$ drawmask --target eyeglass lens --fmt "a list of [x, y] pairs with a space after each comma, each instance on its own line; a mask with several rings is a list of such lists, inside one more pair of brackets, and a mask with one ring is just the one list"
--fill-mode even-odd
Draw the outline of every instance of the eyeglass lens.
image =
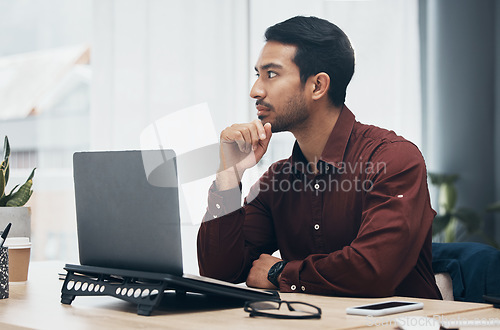
[[[294, 302], [289, 303], [284, 301], [258, 301], [250, 304], [252, 309], [257, 312], [265, 312], [266, 314], [277, 315], [291, 315], [300, 317], [318, 313], [318, 309], [312, 306], [306, 305], [302, 303]], [[282, 307], [286, 305], [288, 307]]]
[[307, 305], [300, 303], [289, 303], [289, 308], [294, 311], [297, 312], [301, 312], [305, 313], [312, 314], [318, 313], [318, 309], [316, 307]]

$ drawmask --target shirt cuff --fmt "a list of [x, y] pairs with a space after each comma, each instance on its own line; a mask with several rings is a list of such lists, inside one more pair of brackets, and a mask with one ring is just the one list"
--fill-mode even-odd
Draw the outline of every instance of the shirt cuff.
[[294, 260], [287, 263], [281, 274], [281, 278], [279, 283], [281, 292], [306, 292], [306, 287], [300, 283], [299, 275], [299, 271], [301, 266], [302, 261], [298, 260]]
[[209, 190], [208, 199], [208, 204], [207, 211], [208, 219], [214, 219], [226, 215], [235, 211], [242, 207], [241, 202], [241, 186], [232, 189], [221, 191], [219, 191], [216, 186], [214, 181], [211, 186]]

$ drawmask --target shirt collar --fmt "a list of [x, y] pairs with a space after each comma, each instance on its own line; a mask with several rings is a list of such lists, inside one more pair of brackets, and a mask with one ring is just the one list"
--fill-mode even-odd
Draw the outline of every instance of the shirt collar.
[[320, 158], [322, 160], [338, 168], [342, 167], [345, 152], [355, 121], [355, 116], [344, 104], [340, 114], [340, 115], [331, 133]]
[[[339, 169], [342, 168], [345, 151], [355, 122], [355, 115], [348, 109], [346, 105], [343, 105], [341, 112], [328, 139], [324, 149], [320, 158], [320, 160], [328, 163]], [[307, 161], [300, 148], [296, 140], [295, 141], [292, 154], [289, 160], [294, 168], [296, 163], [302, 163], [306, 165]]]

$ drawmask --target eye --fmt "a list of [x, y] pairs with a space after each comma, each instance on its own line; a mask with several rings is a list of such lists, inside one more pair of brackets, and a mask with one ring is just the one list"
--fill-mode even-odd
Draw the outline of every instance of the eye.
[[267, 74], [268, 72], [268, 78], [273, 78], [277, 76], [277, 73], [276, 73], [272, 71], [268, 71]]

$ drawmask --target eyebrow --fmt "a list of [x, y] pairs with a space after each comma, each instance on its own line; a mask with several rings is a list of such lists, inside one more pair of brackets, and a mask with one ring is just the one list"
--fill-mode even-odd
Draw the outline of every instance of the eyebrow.
[[[269, 63], [267, 64], [263, 65], [260, 67], [260, 71], [261, 70], [265, 70], [272, 68], [277, 69], [282, 69], [283, 67], [284, 66], [274, 63]], [[256, 66], [254, 68], [257, 73], [259, 70]]]

